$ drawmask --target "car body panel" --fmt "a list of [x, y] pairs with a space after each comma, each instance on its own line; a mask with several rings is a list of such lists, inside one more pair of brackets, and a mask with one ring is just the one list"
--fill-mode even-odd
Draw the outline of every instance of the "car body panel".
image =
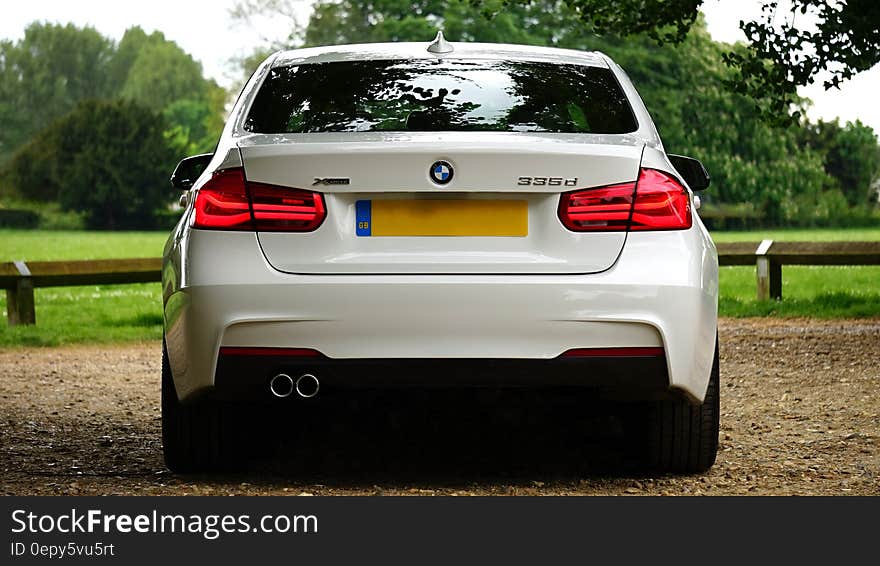
[[[584, 273], [601, 271], [611, 266], [624, 246], [626, 232], [577, 233], [567, 230], [556, 218], [559, 191], [636, 181], [643, 145], [627, 136], [596, 136], [605, 143], [592, 143], [588, 135], [575, 140], [528, 134], [512, 136], [505, 132], [391, 134], [355, 133], [340, 135], [308, 134], [277, 139], [273, 136], [250, 137], [240, 150], [247, 180], [275, 185], [310, 188], [316, 178], [345, 178], [349, 184], [321, 186], [329, 213], [326, 221], [316, 231], [302, 234], [259, 232], [260, 245], [269, 262], [280, 271], [295, 273]], [[520, 200], [528, 203], [529, 232], [521, 237], [356, 237], [356, 202], [382, 199], [411, 200], [427, 198], [444, 199]], [[450, 163], [456, 173], [450, 183], [441, 186], [429, 179], [430, 164], [442, 160]], [[569, 187], [519, 185], [520, 175], [555, 177], [557, 182], [569, 182]]]
[[714, 347], [717, 311], [717, 253], [703, 226], [697, 222], [690, 230], [632, 234], [615, 266], [602, 273], [583, 275], [302, 275], [279, 273], [261, 256], [255, 234], [190, 230], [178, 246], [169, 247], [166, 260], [179, 277], [166, 299], [166, 339], [178, 394], [184, 399], [212, 386], [220, 346], [304, 347], [316, 349], [331, 358], [555, 358], [570, 348], [664, 346], [671, 386], [698, 400], [704, 395]]

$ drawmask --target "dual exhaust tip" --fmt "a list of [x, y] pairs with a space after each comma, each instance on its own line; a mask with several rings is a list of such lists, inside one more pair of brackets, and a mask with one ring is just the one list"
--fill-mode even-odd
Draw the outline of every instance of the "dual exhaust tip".
[[295, 392], [299, 396], [303, 398], [311, 398], [316, 396], [320, 388], [320, 383], [317, 377], [308, 373], [302, 375], [295, 379], [288, 375], [283, 373], [275, 376], [271, 379], [269, 386], [270, 391], [276, 398], [286, 398], [290, 396]]

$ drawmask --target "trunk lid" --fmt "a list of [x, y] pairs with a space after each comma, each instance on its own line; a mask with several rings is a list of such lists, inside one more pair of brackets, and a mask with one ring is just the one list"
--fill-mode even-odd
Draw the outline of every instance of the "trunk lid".
[[[632, 181], [638, 177], [643, 144], [629, 135], [535, 134], [501, 132], [427, 133], [344, 133], [338, 134], [252, 135], [239, 144], [247, 181], [320, 191], [324, 195], [328, 217], [316, 231], [305, 233], [258, 232], [258, 238], [267, 262], [282, 272], [309, 274], [396, 274], [429, 273], [483, 274], [540, 273], [586, 273], [604, 271], [614, 264], [625, 243], [626, 232], [575, 233], [564, 228], [557, 214], [560, 192]], [[431, 170], [443, 164], [436, 177], [445, 185], [432, 179]]]

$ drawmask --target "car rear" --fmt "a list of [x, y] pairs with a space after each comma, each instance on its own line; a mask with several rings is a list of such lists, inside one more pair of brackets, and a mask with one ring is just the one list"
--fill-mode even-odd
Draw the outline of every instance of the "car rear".
[[666, 157], [646, 111], [623, 73], [599, 54], [476, 45], [439, 57], [404, 44], [337, 51], [305, 50], [277, 55], [262, 66], [238, 103], [214, 159], [190, 194], [190, 206], [166, 249], [166, 336], [169, 369], [178, 400], [211, 399], [315, 402], [336, 390], [366, 387], [584, 387], [612, 398], [679, 401], [699, 407], [711, 390], [717, 293], [717, 260], [712, 243], [694, 211], [693, 196]]

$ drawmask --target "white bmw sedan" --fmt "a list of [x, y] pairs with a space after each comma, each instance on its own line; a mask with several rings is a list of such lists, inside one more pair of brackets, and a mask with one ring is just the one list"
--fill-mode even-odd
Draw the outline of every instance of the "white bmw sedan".
[[394, 387], [585, 388], [609, 399], [631, 401], [644, 409], [644, 453], [654, 470], [690, 473], [708, 470], [716, 456], [719, 421], [717, 316], [718, 274], [716, 250], [696, 211], [700, 203], [694, 192], [708, 187], [709, 178], [699, 161], [666, 153], [648, 111], [624, 71], [602, 53], [511, 45], [448, 43], [440, 35], [434, 42], [332, 46], [274, 53], [260, 66], [241, 92], [214, 154], [187, 158], [176, 169], [171, 182], [184, 191], [185, 212], [165, 246], [163, 273], [164, 327], [162, 406], [164, 454], [169, 469], [184, 472], [213, 469], [224, 449], [224, 422], [230, 402], [288, 403], [291, 414], [345, 389]]

